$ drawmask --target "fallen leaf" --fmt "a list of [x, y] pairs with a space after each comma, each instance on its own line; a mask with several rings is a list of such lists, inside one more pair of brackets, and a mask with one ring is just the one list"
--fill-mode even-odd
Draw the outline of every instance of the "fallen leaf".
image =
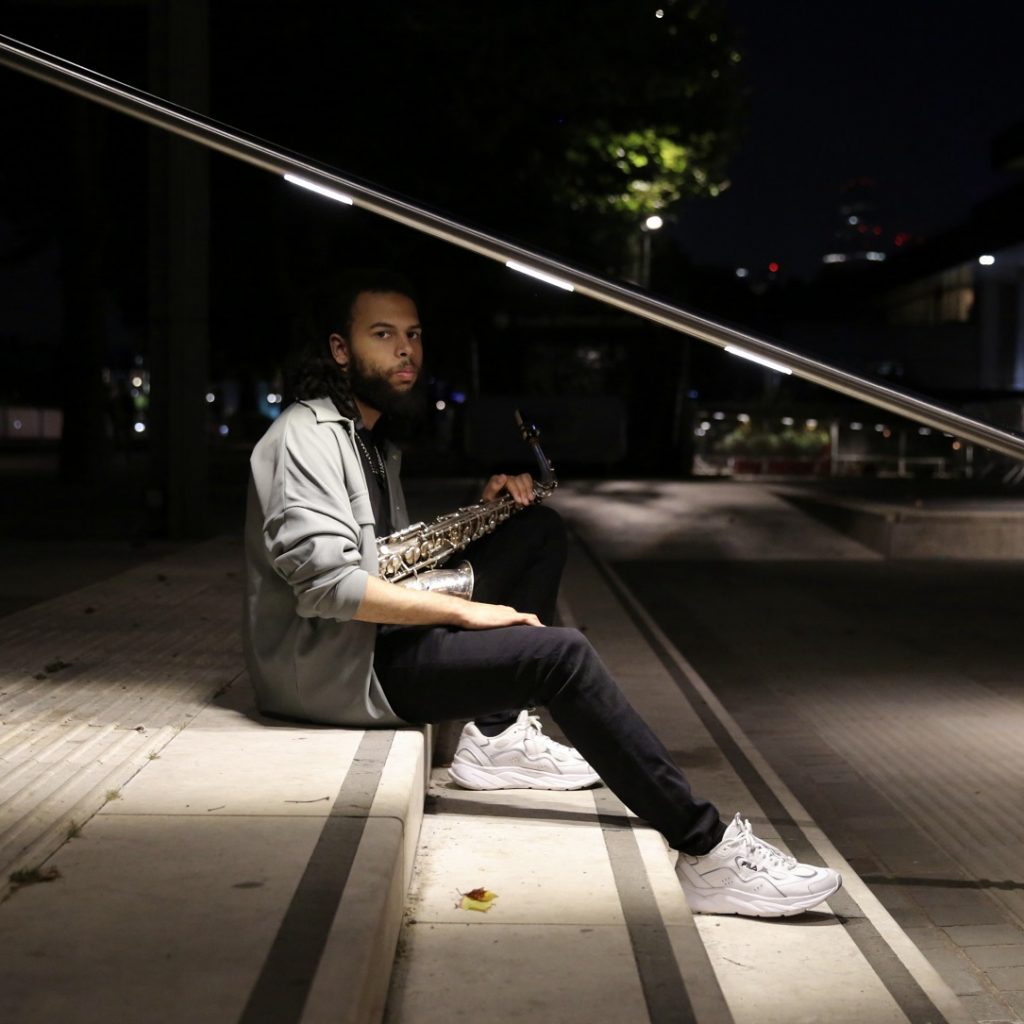
[[485, 912], [491, 909], [493, 902], [497, 897], [496, 893], [481, 887], [462, 894], [460, 903], [456, 906], [460, 909]]
[[9, 881], [17, 888], [28, 885], [53, 881], [61, 877], [60, 872], [56, 866], [17, 870], [9, 876]]

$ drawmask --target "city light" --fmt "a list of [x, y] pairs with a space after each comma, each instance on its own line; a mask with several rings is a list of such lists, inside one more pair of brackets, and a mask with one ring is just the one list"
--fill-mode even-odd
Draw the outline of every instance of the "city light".
[[983, 266], [992, 266], [995, 262], [995, 256], [988, 254], [979, 256], [978, 263]]
[[769, 272], [773, 274], [777, 273], [780, 269], [780, 263], [773, 261], [768, 264]]
[[725, 351], [730, 354], [746, 359], [759, 364], [780, 373], [791, 375], [792, 371], [783, 365], [733, 346], [726, 346]]
[[847, 261], [847, 255], [840, 253], [829, 253], [824, 255], [823, 262], [827, 264], [842, 263]]
[[851, 430], [856, 431], [863, 430], [863, 423], [854, 421], [849, 424]]
[[215, 402], [215, 394], [211, 392], [206, 392], [205, 399], [206, 403], [211, 404]]
[[651, 215], [645, 221], [645, 227], [649, 230], [659, 230], [663, 225], [663, 219], [657, 215]]
[[145, 432], [146, 428], [145, 424], [142, 422], [134, 422], [134, 431], [138, 434]]
[[575, 290], [574, 286], [570, 283], [524, 264], [514, 260], [510, 260], [505, 263], [508, 268], [548, 283], [566, 291], [572, 292]]
[[735, 271], [736, 277], [742, 279], [748, 277], [750, 271], [745, 267], [738, 267]]
[[438, 411], [443, 411], [447, 408], [445, 400], [438, 400], [435, 404], [435, 409]]
[[226, 436], [230, 433], [229, 428], [226, 424], [221, 424], [218, 428], [218, 432], [220, 436]]
[[143, 380], [140, 376], [136, 375], [131, 378], [131, 383], [133, 387], [137, 388], [141, 388], [143, 384]]
[[794, 418], [787, 416], [781, 418], [781, 422], [783, 426], [789, 427], [794, 425]]
[[291, 174], [285, 174], [283, 180], [336, 201], [348, 205], [354, 205], [353, 198], [339, 191], [324, 186], [304, 178]]
[[868, 261], [884, 261], [886, 257], [885, 253], [877, 251], [869, 251], [865, 254]]

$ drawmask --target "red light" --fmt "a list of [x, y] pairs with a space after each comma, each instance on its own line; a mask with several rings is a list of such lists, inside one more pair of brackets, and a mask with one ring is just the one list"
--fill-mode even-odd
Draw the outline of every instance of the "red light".
[[776, 273], [780, 270], [780, 265], [776, 262], [769, 262], [768, 268], [771, 273]]
[[873, 231], [874, 235], [879, 236], [883, 233], [881, 227], [877, 226], [872, 229], [874, 230]]

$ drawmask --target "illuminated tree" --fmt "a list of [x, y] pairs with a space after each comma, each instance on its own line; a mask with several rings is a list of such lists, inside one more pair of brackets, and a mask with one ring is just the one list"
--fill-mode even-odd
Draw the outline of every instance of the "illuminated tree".
[[495, 226], [559, 250], [620, 253], [644, 218], [690, 196], [714, 196], [728, 186], [724, 168], [734, 150], [745, 103], [739, 78], [740, 55], [730, 38], [722, 0], [590, 0], [585, 4], [560, 0], [520, 0], [495, 6], [461, 0], [435, 0], [430, 4], [396, 3], [354, 12], [348, 6], [325, 92], [338, 91], [321, 109], [342, 111], [335, 135], [339, 164]]

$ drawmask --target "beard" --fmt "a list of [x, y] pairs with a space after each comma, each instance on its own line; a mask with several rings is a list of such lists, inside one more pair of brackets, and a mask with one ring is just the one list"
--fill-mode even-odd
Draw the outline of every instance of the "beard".
[[414, 435], [426, 411], [427, 401], [425, 378], [421, 372], [412, 388], [397, 389], [387, 376], [370, 369], [353, 353], [348, 370], [349, 383], [353, 395], [365, 404], [381, 412], [381, 425], [391, 440], [408, 440]]

